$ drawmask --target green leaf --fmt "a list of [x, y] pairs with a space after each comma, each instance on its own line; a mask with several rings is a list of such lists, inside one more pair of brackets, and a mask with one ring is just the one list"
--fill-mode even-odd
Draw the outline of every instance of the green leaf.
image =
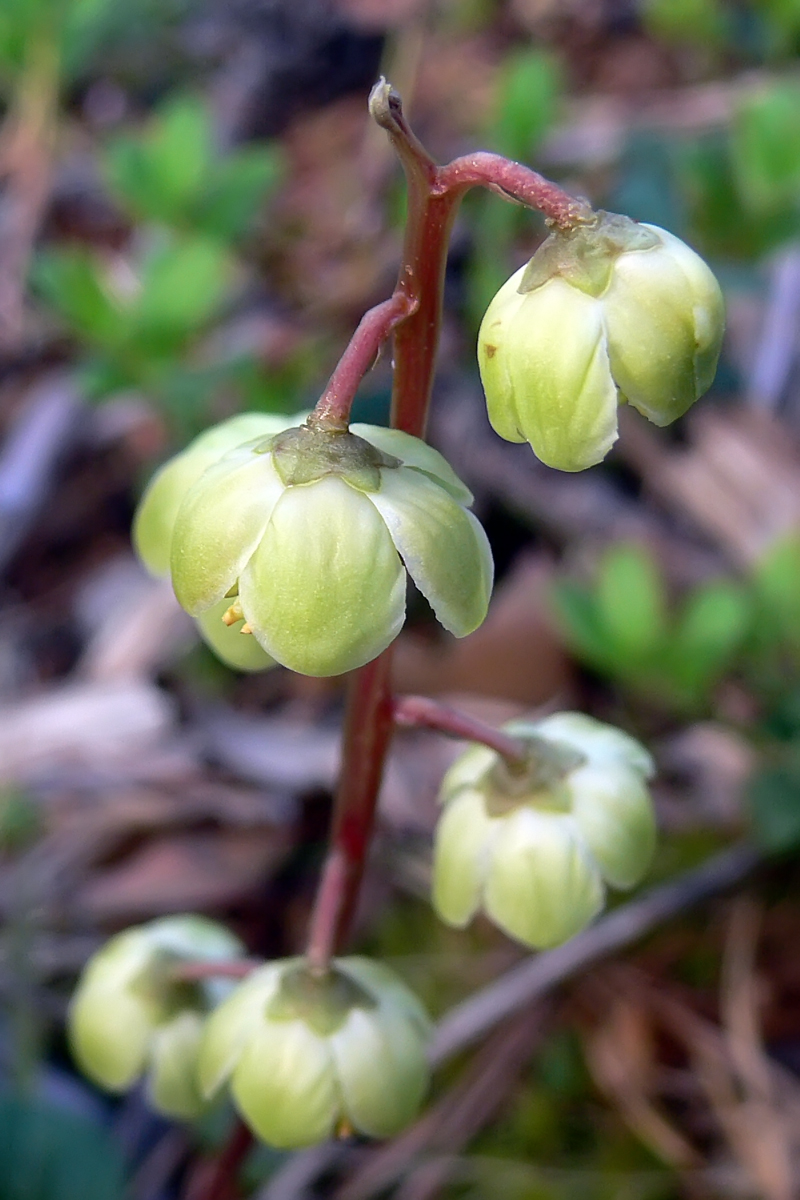
[[204, 189], [211, 170], [211, 127], [209, 114], [203, 102], [190, 97], [179, 97], [168, 102], [139, 137], [122, 137], [113, 142], [106, 152], [104, 164], [106, 176], [112, 189], [130, 208], [135, 215], [171, 223], [181, 223], [189, 218], [192, 207]]
[[205, 195], [198, 202], [196, 217], [198, 226], [209, 235], [225, 239], [235, 238], [246, 232], [267, 197], [279, 185], [283, 172], [283, 164], [279, 149], [272, 146], [246, 148], [215, 167]]
[[751, 617], [751, 605], [745, 592], [735, 584], [724, 580], [718, 580], [699, 588], [688, 598], [674, 639], [669, 646], [665, 664], [682, 684], [695, 688], [707, 687], [730, 667], [746, 636]]
[[796, 754], [784, 762], [762, 768], [750, 781], [746, 791], [755, 835], [760, 844], [769, 851], [778, 852], [792, 849], [800, 845], [800, 758]]
[[773, 631], [773, 638], [786, 637], [794, 643], [800, 643], [800, 535], [794, 533], [775, 542], [757, 566], [754, 580], [757, 591], [765, 610], [763, 633]]
[[121, 1154], [106, 1131], [85, 1118], [41, 1101], [2, 1097], [0, 1102], [0, 1190], [3, 1200], [122, 1200], [124, 1193], [124, 1172]]
[[598, 616], [622, 659], [632, 660], [630, 665], [656, 652], [668, 635], [665, 591], [662, 577], [652, 554], [644, 547], [632, 543], [613, 546], [606, 553], [601, 564], [597, 587]]
[[197, 238], [170, 245], [154, 253], [145, 264], [141, 276], [142, 289], [138, 300], [137, 325], [144, 331], [154, 331], [162, 335], [187, 334], [199, 328], [217, 312], [227, 290], [230, 274], [230, 261], [224, 250], [214, 242]]
[[724, 43], [727, 31], [726, 14], [717, 0], [644, 0], [643, 17], [646, 26], [655, 36], [668, 41], [683, 41], [704, 46], [717, 46]]
[[33, 266], [32, 279], [35, 288], [66, 320], [73, 330], [96, 344], [107, 346], [118, 342], [125, 337], [126, 319], [123, 310], [110, 298], [103, 285], [97, 262], [90, 252], [81, 247], [41, 252]]
[[551, 53], [538, 49], [521, 51], [510, 55], [503, 67], [500, 75], [497, 113], [491, 132], [492, 145], [501, 153], [511, 158], [528, 160], [533, 156], [556, 117], [558, 103], [562, 88], [562, 75], [559, 63]]
[[609, 641], [594, 599], [584, 588], [570, 580], [564, 579], [555, 582], [552, 593], [558, 622], [571, 649], [589, 664], [603, 670], [609, 669], [613, 662], [613, 646]]
[[800, 81], [786, 80], [773, 85], [768, 90], [743, 100], [733, 124], [731, 139], [731, 153], [733, 168], [742, 197], [751, 210], [757, 214], [777, 212], [788, 204], [796, 207], [800, 184]]

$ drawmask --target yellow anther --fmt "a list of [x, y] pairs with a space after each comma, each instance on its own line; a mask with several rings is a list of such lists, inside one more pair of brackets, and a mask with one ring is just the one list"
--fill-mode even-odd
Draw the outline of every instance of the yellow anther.
[[237, 599], [222, 615], [222, 621], [227, 626], [231, 626], [244, 619], [244, 615], [240, 603]]

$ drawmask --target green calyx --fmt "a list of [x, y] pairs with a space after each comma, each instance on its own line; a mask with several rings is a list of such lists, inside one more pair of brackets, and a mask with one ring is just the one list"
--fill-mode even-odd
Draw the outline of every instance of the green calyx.
[[570, 797], [566, 782], [568, 775], [587, 761], [585, 755], [565, 743], [530, 735], [521, 739], [526, 749], [525, 757], [517, 764], [499, 757], [485, 772], [482, 785], [485, 792], [485, 804], [488, 815], [494, 817], [501, 816], [522, 805], [532, 806], [542, 811], [564, 812], [570, 809]]
[[578, 225], [571, 229], [554, 231], [531, 258], [518, 288], [520, 295], [534, 291], [555, 277], [560, 277], [573, 287], [593, 297], [600, 297], [609, 286], [616, 259], [623, 253], [652, 249], [660, 244], [658, 236], [651, 230], [623, 215], [598, 210], [595, 222]]
[[330, 429], [307, 424], [286, 431], [266, 440], [255, 449], [257, 453], [271, 453], [276, 471], [287, 487], [313, 483], [327, 476], [338, 476], [355, 489], [365, 492], [379, 492], [381, 485], [381, 469], [396, 469], [403, 465], [401, 460], [381, 451], [364, 439], [346, 430]]
[[297, 965], [284, 973], [276, 993], [267, 1006], [267, 1019], [279, 1021], [301, 1020], [314, 1032], [320, 1036], [329, 1036], [341, 1028], [354, 1008], [376, 1009], [376, 1002], [364, 988], [338, 968], [332, 966], [323, 974], [312, 971], [306, 965]]

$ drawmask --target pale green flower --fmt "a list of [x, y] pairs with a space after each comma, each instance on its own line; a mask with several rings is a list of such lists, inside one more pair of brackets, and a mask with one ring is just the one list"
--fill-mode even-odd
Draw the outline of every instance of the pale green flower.
[[[132, 534], [135, 549], [148, 571], [159, 578], [169, 575], [173, 531], [177, 514], [184, 496], [210, 466], [232, 449], [255, 438], [272, 436], [305, 420], [306, 413], [290, 416], [256, 413], [245, 413], [234, 416], [207, 430], [192, 441], [186, 449], [169, 460], [155, 473], [143, 495], [134, 518]], [[217, 656], [228, 665], [243, 671], [260, 671], [275, 665], [275, 661], [267, 654], [253, 637], [241, 634], [242, 621], [227, 626], [221, 619], [230, 606], [230, 601], [221, 601], [197, 618], [198, 631]]]
[[651, 800], [645, 782], [654, 769], [649, 755], [640, 744], [623, 732], [578, 713], [557, 713], [537, 722], [515, 721], [504, 728], [528, 746], [528, 767], [514, 773], [493, 750], [476, 745], [460, 757], [444, 778], [440, 797], [445, 807], [435, 835], [433, 902], [438, 913], [447, 923], [463, 928], [480, 909], [509, 935], [536, 949], [559, 944], [583, 928], [602, 908], [606, 884], [625, 889], [634, 886], [646, 871], [654, 849], [655, 825]]
[[552, 233], [527, 265], [514, 274], [493, 299], [481, 325], [477, 352], [492, 426], [507, 441], [528, 441], [541, 461], [565, 471], [579, 471], [602, 460], [617, 438], [617, 404], [628, 402], [656, 425], [667, 425], [684, 413], [712, 384], [724, 331], [724, 305], [719, 285], [704, 261], [682, 241], [664, 230], [612, 214], [598, 213], [596, 223]]
[[208, 980], [194, 985], [175, 981], [172, 971], [185, 961], [219, 961], [241, 957], [244, 948], [225, 928], [204, 918], [188, 915], [159, 919], [116, 935], [87, 962], [68, 1012], [68, 1035], [75, 1059], [87, 1076], [112, 1093], [129, 1089], [142, 1075], [146, 1077], [148, 1094], [154, 1107], [167, 1115], [186, 1118], [196, 1116], [204, 1106], [195, 1081], [197, 1056], [206, 1012], [229, 992], [233, 985], [227, 980]]
[[242, 620], [268, 655], [289, 668], [308, 675], [335, 675], [363, 665], [389, 646], [405, 620], [406, 569], [446, 629], [461, 637], [479, 626], [486, 613], [492, 582], [492, 559], [484, 531], [466, 507], [473, 498], [439, 453], [421, 441], [398, 431], [356, 424], [349, 432], [332, 432], [306, 426], [240, 445], [209, 466], [183, 497], [173, 526], [171, 558], [172, 581], [179, 602], [195, 618], [234, 596], [227, 619]]
[[375, 1137], [389, 1137], [413, 1119], [429, 1084], [425, 1049], [430, 1030], [427, 1015], [414, 994], [385, 966], [361, 957], [335, 959], [327, 975], [315, 976], [300, 958], [271, 963], [250, 975], [209, 1019], [199, 1057], [199, 1080], [204, 1095], [211, 1099], [227, 1083], [240, 1114], [259, 1137], [275, 1147], [292, 1148], [319, 1142], [338, 1132], [356, 1131]]

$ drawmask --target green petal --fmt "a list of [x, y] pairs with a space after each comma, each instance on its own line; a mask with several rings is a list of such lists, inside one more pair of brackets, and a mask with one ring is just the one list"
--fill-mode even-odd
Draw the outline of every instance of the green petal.
[[151, 1046], [151, 1069], [148, 1079], [147, 1090], [154, 1108], [163, 1114], [182, 1119], [190, 1119], [199, 1115], [205, 1106], [198, 1090], [196, 1073], [197, 1057], [203, 1031], [203, 1018], [198, 1012], [187, 1009], [154, 1033]]
[[177, 598], [186, 611], [195, 616], [219, 602], [235, 583], [260, 540], [274, 507], [285, 489], [272, 464], [271, 455], [255, 453], [251, 443], [231, 452], [209, 468], [185, 496], [178, 513], [173, 534], [171, 564], [173, 585]]
[[617, 261], [610, 286], [602, 301], [605, 311], [611, 369], [616, 383], [631, 405], [658, 426], [667, 425], [684, 413], [698, 397], [695, 369], [696, 340], [693, 295], [688, 279], [668, 249], [662, 245], [654, 248], [622, 254]]
[[179, 914], [156, 919], [138, 928], [151, 945], [188, 959], [225, 960], [242, 956], [245, 952], [244, 944], [220, 923], [196, 914]]
[[623, 767], [614, 765], [599, 767], [587, 766], [574, 771], [569, 778], [573, 816], [606, 881], [615, 887], [627, 889], [638, 883], [649, 867], [655, 847], [656, 831], [654, 810], [648, 791], [639, 774]]
[[439, 794], [439, 803], [446, 803], [464, 788], [471, 788], [480, 782], [486, 773], [497, 761], [497, 754], [486, 746], [474, 744], [455, 759], [443, 778]]
[[387, 1004], [400, 1011], [415, 1024], [421, 1035], [427, 1039], [430, 1035], [431, 1025], [430, 1019], [422, 1003], [418, 997], [394, 971], [381, 962], [362, 956], [348, 956], [335, 959], [335, 966], [348, 975], [380, 1003]]
[[531, 948], [546, 948], [566, 941], [586, 925], [603, 906], [603, 887], [600, 875], [582, 842], [572, 818], [539, 813], [524, 807], [501, 821], [501, 828], [494, 839], [485, 893], [485, 910], [502, 929]]
[[493, 565], [488, 539], [475, 517], [456, 502], [445, 490], [422, 475], [405, 468], [381, 470], [381, 490], [367, 497], [381, 515], [410, 575], [445, 628], [460, 638], [471, 632], [485, 619], [492, 587]]
[[266, 653], [253, 635], [241, 633], [243, 620], [232, 626], [228, 626], [222, 621], [222, 617], [232, 603], [228, 597], [210, 608], [196, 619], [199, 632], [206, 643], [222, 662], [237, 670], [251, 672], [266, 670], [276, 665], [275, 660]]
[[429, 1071], [425, 1055], [425, 1043], [416, 1027], [400, 1012], [384, 1006], [376, 1010], [353, 1009], [344, 1025], [330, 1039], [330, 1046], [342, 1095], [344, 1113], [356, 1129], [373, 1137], [390, 1137], [409, 1123], [417, 1112], [428, 1086]]
[[405, 575], [385, 525], [368, 498], [332, 476], [311, 484], [289, 488], [283, 495], [256, 550], [240, 578], [240, 600], [246, 618], [261, 644], [277, 661], [298, 672], [314, 676], [337, 675], [360, 666], [374, 658], [394, 640], [402, 625], [405, 613]]
[[490, 420], [501, 436], [508, 436], [508, 425], [513, 422], [522, 439], [529, 441], [537, 457], [549, 465], [565, 471], [578, 471], [602, 461], [617, 438], [617, 393], [609, 365], [603, 321], [602, 303], [557, 278], [524, 295], [496, 331], [496, 349], [491, 361], [498, 379], [506, 378], [506, 389], [498, 389], [496, 398], [487, 387]]
[[492, 844], [495, 836], [500, 830], [501, 822], [492, 819], [487, 815], [482, 794], [474, 791], [463, 791], [445, 807], [437, 826], [434, 845], [432, 902], [437, 913], [447, 923], [463, 929], [479, 909]]
[[112, 1091], [122, 1091], [130, 1087], [143, 1071], [152, 1034], [162, 1015], [160, 1005], [132, 987], [150, 962], [151, 952], [139, 930], [132, 930], [115, 938], [88, 963], [69, 1008], [68, 1031], [73, 1055], [83, 1071], [102, 1086]]
[[132, 534], [135, 549], [147, 569], [156, 576], [169, 575], [171, 541], [178, 509], [189, 488], [201, 477], [205, 470], [230, 450], [253, 439], [279, 433], [285, 428], [300, 422], [302, 416], [293, 417], [256, 413], [244, 413], [235, 416], [207, 430], [193, 441], [186, 449], [163, 465], [152, 478], [139, 504], [134, 518]]
[[527, 269], [527, 265], [519, 269], [500, 289], [490, 304], [484, 317], [478, 334], [478, 361], [482, 383], [486, 396], [489, 419], [497, 434], [510, 442], [523, 442], [528, 440], [519, 423], [515, 401], [514, 386], [509, 371], [509, 357], [506, 340], [515, 316], [528, 298], [517, 290]]
[[398, 458], [407, 466], [422, 472], [431, 477], [448, 491], [461, 504], [472, 505], [473, 495], [440, 453], [424, 441], [402, 431], [378, 426], [357, 423], [350, 426], [351, 432], [363, 438], [383, 452]]
[[278, 1148], [297, 1148], [324, 1140], [331, 1135], [342, 1114], [333, 1061], [327, 1040], [314, 1034], [302, 1020], [264, 1022], [245, 1047], [232, 1079], [232, 1091], [236, 1105], [248, 1124], [261, 1139]]
[[244, 1047], [264, 1020], [266, 1007], [277, 988], [283, 964], [270, 964], [253, 972], [208, 1018], [198, 1058], [198, 1079], [201, 1092], [207, 1098], [212, 1097], [231, 1075], [242, 1053]]
[[533, 734], [550, 739], [564, 742], [585, 755], [591, 765], [620, 765], [636, 771], [646, 780], [655, 775], [655, 765], [651, 755], [639, 741], [617, 728], [578, 712], [554, 713], [538, 722], [511, 722], [504, 728], [510, 733]]

